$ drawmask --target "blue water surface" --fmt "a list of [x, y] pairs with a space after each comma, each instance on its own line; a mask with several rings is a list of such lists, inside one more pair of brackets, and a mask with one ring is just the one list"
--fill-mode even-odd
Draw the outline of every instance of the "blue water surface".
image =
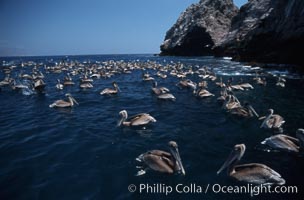
[[[168, 74], [168, 78], [164, 79], [155, 76], [156, 70], [146, 69], [158, 82], [158, 86], [166, 86], [176, 98], [175, 102], [158, 100], [151, 92], [151, 82], [142, 81], [142, 70], [135, 70], [130, 74], [116, 74], [109, 78], [94, 79], [92, 89], [83, 90], [78, 87], [79, 75], [72, 77], [77, 85], [59, 91], [55, 88], [56, 80], [65, 76], [64, 72], [60, 74], [48, 73], [41, 67], [46, 83], [45, 93], [36, 93], [28, 95], [6, 88], [0, 90], [0, 199], [175, 199], [302, 199], [304, 192], [303, 178], [304, 161], [303, 154], [294, 154], [261, 150], [258, 145], [266, 138], [272, 135], [272, 131], [260, 129], [261, 121], [254, 118], [242, 119], [227, 113], [216, 100], [221, 91], [212, 81], [208, 81], [208, 90], [216, 95], [202, 100], [194, 96], [191, 90], [179, 89], [176, 85], [180, 80]], [[84, 64], [99, 64], [108, 60], [131, 62], [135, 61], [140, 62], [154, 61], [163, 65], [181, 62], [186, 67], [207, 67], [213, 69], [215, 73], [225, 81], [232, 76], [236, 81], [241, 78], [255, 86], [253, 90], [234, 92], [241, 102], [248, 100], [260, 115], [266, 115], [268, 109], [272, 108], [285, 119], [284, 133], [293, 136], [298, 128], [304, 128], [303, 118], [304, 114], [304, 81], [302, 75], [289, 70], [278, 68], [261, 69], [267, 80], [267, 86], [259, 86], [252, 80], [256, 71], [246, 64], [220, 58], [206, 57], [161, 57], [150, 55], [93, 55], [89, 56], [18, 57], [0, 58], [3, 66], [17, 65], [11, 74], [17, 77], [22, 62], [32, 61], [43, 65], [50, 66], [61, 61], [77, 61]], [[243, 185], [228, 177], [224, 171], [218, 175], [216, 173], [226, 159], [235, 144], [246, 143], [246, 152], [240, 163], [263, 163], [280, 173], [286, 181], [286, 186], [298, 186], [298, 194], [263, 194], [256, 196], [241, 194], [215, 193], [210, 190], [206, 193], [185, 192], [181, 194], [176, 191], [167, 195], [155, 192], [139, 191], [140, 184], [157, 184], [174, 187], [178, 184], [188, 185], [195, 184], [204, 187], [216, 184], [230, 186]], [[168, 175], [150, 171], [142, 176], [136, 176], [138, 162], [134, 159], [140, 154], [152, 149], [168, 150], [167, 144], [171, 139], [179, 144], [179, 150], [187, 175]], [[115, 127], [120, 117], [117, 113], [125, 108], [130, 115], [145, 112], [155, 117], [158, 122], [144, 128]], [[68, 91], [80, 104], [70, 109], [55, 109], [48, 106], [56, 100], [63, 99]], [[98, 93], [111, 85], [113, 81], [117, 82], [122, 91], [116, 96], [102, 96]], [[275, 86], [276, 78], [272, 75], [281, 75], [287, 79], [285, 88]], [[186, 77], [196, 82], [202, 80], [194, 73]], [[138, 187], [134, 193], [128, 191], [130, 183]], [[25, 72], [31, 72], [32, 66], [21, 69]], [[4, 80], [5, 74], [1, 69], [0, 80]]]

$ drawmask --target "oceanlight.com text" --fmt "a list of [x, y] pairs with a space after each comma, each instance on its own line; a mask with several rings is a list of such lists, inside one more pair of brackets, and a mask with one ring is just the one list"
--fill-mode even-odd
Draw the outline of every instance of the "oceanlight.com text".
[[279, 186], [261, 185], [257, 185], [249, 184], [241, 186], [229, 186], [217, 184], [206, 184], [204, 185], [192, 183], [190, 184], [184, 184], [168, 185], [160, 183], [153, 184], [143, 183], [138, 185], [130, 184], [127, 189], [131, 192], [137, 192], [141, 194], [160, 194], [169, 195], [174, 193], [177, 194], [205, 194], [209, 193], [236, 194], [249, 194], [252, 196], [256, 196], [260, 194], [297, 194], [298, 190], [297, 186], [285, 186], [287, 185]]

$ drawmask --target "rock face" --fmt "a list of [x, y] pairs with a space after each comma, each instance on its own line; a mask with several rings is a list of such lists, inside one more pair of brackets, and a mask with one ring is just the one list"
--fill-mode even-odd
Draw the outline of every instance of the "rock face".
[[161, 46], [161, 55], [195, 56], [200, 55], [212, 55], [212, 47], [217, 46], [224, 36], [228, 33], [232, 18], [238, 13], [238, 8], [233, 4], [232, 0], [201, 0], [198, 4], [193, 4], [182, 13], [172, 28], [166, 33], [165, 40]]
[[[239, 12], [230, 0], [201, 0], [199, 3], [191, 6], [180, 16], [176, 24], [168, 31], [164, 42], [161, 47], [162, 55], [206, 55], [231, 56], [239, 60], [246, 61], [303, 64], [304, 60], [300, 57], [304, 49], [304, 0], [249, 0], [248, 3], [241, 7]], [[202, 48], [201, 44], [207, 45], [214, 48]]]
[[272, 62], [275, 63], [289, 63], [298, 64], [303, 63], [301, 55], [304, 50], [304, 0], [250, 0], [248, 3], [241, 7], [239, 13], [232, 21], [230, 32], [225, 36], [216, 49], [216, 53], [220, 55], [230, 55], [240, 60], [245, 61]]

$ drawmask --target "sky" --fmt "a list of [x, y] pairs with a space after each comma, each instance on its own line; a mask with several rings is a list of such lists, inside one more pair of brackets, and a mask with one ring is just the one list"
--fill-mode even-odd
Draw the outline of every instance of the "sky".
[[[174, 24], [181, 13], [191, 4], [199, 2], [199, 0], [88, 0], [0, 0], [0, 56], [27, 56], [50, 55], [76, 55], [99, 54], [125, 54], [148, 53], [159, 53], [159, 46], [163, 41], [167, 30]], [[239, 7], [247, 2], [247, 0], [234, 0], [234, 3]]]

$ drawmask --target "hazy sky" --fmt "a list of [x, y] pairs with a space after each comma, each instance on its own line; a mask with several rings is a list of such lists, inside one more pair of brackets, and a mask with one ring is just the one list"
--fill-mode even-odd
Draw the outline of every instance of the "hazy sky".
[[[200, 0], [108, 0], [0, 0], [0, 56], [27, 55], [64, 55], [87, 54], [108, 54], [159, 53], [159, 47], [163, 40], [166, 32], [176, 21], [181, 12], [193, 3], [197, 3]], [[238, 7], [242, 5], [248, 0], [233, 0]]]

